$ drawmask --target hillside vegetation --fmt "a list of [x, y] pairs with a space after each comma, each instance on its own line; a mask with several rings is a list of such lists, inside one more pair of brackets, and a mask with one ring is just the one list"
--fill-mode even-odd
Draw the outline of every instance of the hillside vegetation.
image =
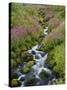
[[[11, 53], [11, 60], [10, 58], [11, 66], [11, 86], [19, 86], [18, 81], [16, 80], [18, 76], [15, 72], [16, 68], [19, 64], [24, 63], [24, 60], [27, 63], [26, 66], [21, 68], [21, 72], [24, 73], [25, 73], [29, 72], [31, 67], [36, 63], [33, 59], [32, 55], [25, 52], [26, 51], [30, 49], [31, 49], [32, 46], [39, 44], [43, 41], [45, 44], [45, 46], [39, 49], [42, 51], [47, 52], [48, 52], [48, 56], [47, 61], [49, 68], [52, 70], [56, 77], [57, 78], [56, 81], [53, 82], [53, 84], [64, 84], [65, 82], [65, 56], [64, 58], [65, 41], [64, 34], [65, 36], [65, 7], [63, 6], [59, 6], [37, 5], [31, 5], [16, 3], [12, 3], [11, 6], [11, 18], [10, 16], [11, 22]], [[46, 37], [43, 36], [43, 29], [44, 29], [47, 24], [49, 29], [48, 32], [48, 36]], [[14, 79], [15, 83], [13, 81]], [[24, 57], [23, 59], [21, 58]]]

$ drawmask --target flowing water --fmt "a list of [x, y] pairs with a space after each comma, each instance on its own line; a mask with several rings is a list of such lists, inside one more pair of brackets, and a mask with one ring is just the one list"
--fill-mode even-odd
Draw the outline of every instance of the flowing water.
[[[26, 74], [23, 74], [18, 70], [22, 67], [19, 66], [17, 70], [18, 76], [19, 74], [18, 80], [21, 80], [22, 78], [22, 85], [20, 86], [25, 86], [30, 85], [28, 84], [29, 82], [32, 78], [33, 77], [35, 77], [36, 81], [37, 79], [36, 85], [47, 85], [53, 83], [51, 81], [55, 79], [55, 77], [52, 72], [47, 66], [46, 64], [46, 60], [48, 56], [48, 53], [41, 51], [37, 50], [43, 46], [45, 46], [43, 42], [39, 45], [36, 45], [34, 46], [29, 50], [27, 52], [32, 54], [33, 56], [33, 58], [36, 62], [36, 64], [32, 66], [30, 72]], [[42, 71], [46, 73], [47, 73], [48, 77], [43, 77], [45, 78], [40, 77], [40, 74]], [[44, 28], [44, 35], [48, 36], [46, 35], [48, 35], [47, 31], [48, 29], [47, 26], [45, 30]]]

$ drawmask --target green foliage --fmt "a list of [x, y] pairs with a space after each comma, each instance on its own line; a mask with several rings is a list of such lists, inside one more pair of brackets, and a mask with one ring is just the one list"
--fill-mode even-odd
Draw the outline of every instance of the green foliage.
[[55, 74], [57, 78], [64, 78], [65, 69], [64, 66], [65, 68], [64, 64], [65, 66], [64, 55], [64, 43], [62, 43], [62, 44], [57, 46], [49, 53], [48, 58], [47, 60], [50, 65], [51, 66], [53, 71]]
[[57, 46], [55, 49], [54, 59], [56, 63], [56, 65], [53, 69], [53, 71], [58, 73], [59, 75], [59, 77], [63, 78], [64, 76], [65, 71], [64, 73], [65, 67], [64, 69], [65, 65], [64, 67], [65, 64], [64, 59], [64, 44], [61, 44], [61, 46]]
[[[49, 67], [54, 73], [58, 79], [53, 82], [53, 84], [60, 84], [64, 83], [65, 80], [64, 75], [65, 75], [64, 68], [65, 70], [64, 66], [65, 62], [64, 64], [64, 27], [60, 26], [57, 27], [53, 29], [50, 23], [49, 24], [49, 20], [46, 19], [45, 13], [45, 9], [44, 7], [40, 8], [42, 7], [36, 7], [36, 5], [31, 8], [31, 5], [24, 5], [16, 3], [17, 4], [13, 3], [12, 2], [11, 11], [12, 11], [11, 14], [11, 26], [12, 28], [18, 25], [33, 25], [34, 23], [36, 24], [33, 19], [34, 16], [41, 27], [41, 29], [45, 28], [46, 23], [48, 23], [49, 31], [47, 32], [50, 32], [48, 36], [44, 40], [43, 37], [43, 31], [38, 28], [36, 28], [38, 31], [38, 33], [32, 34], [31, 32], [27, 32], [27, 34], [18, 39], [18, 36], [17, 38], [13, 38], [11, 41], [11, 61], [10, 59], [11, 65], [11, 70], [17, 69], [15, 68], [19, 65], [17, 64], [21, 64], [25, 62], [26, 63], [25, 65], [21, 67], [20, 71], [23, 73], [28, 73], [31, 69], [32, 66], [36, 63], [33, 59], [33, 58], [32, 54], [30, 54], [26, 51], [32, 48], [32, 46], [41, 44], [42, 40], [43, 41], [45, 45], [46, 46], [40, 49], [40, 50], [44, 51], [48, 51], [48, 57], [47, 61], [49, 65]], [[55, 6], [57, 7], [53, 6], [52, 5], [52, 9], [54, 16], [54, 18], [60, 19], [62, 21], [64, 19], [64, 15], [65, 11], [63, 6], [61, 7]], [[14, 74], [10, 76], [12, 76], [11, 85], [12, 86], [17, 87], [15, 86], [20, 86], [21, 84], [21, 82], [17, 80], [18, 75], [14, 73], [15, 74], [11, 73]], [[34, 76], [28, 83], [28, 85], [36, 85], [37, 80], [36, 80]], [[44, 78], [48, 77], [48, 74], [44, 71], [42, 71], [39, 76], [42, 78]], [[41, 37], [43, 38], [40, 38]]]
[[20, 81], [16, 79], [12, 79], [11, 82], [11, 86], [13, 87], [17, 87], [21, 85], [21, 82]]
[[37, 41], [39, 36], [39, 32], [38, 34], [32, 34], [31, 32], [29, 33], [28, 31], [27, 35], [19, 39], [16, 39], [12, 40], [11, 45], [11, 50], [14, 51], [17, 55], [21, 54], [19, 52], [23, 51], [23, 52], [28, 50], [34, 45], [38, 44]]

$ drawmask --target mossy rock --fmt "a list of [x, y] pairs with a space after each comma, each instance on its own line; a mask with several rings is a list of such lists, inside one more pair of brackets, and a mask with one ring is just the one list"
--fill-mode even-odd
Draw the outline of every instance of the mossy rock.
[[21, 85], [21, 81], [20, 81], [16, 79], [12, 79], [11, 82], [11, 87], [17, 87]]
[[47, 78], [49, 76], [47, 72], [43, 70], [42, 71], [39, 75], [40, 78]]
[[30, 68], [37, 62], [34, 61], [29, 61], [26, 66]]
[[31, 69], [25, 66], [21, 68], [21, 72], [24, 73], [28, 73], [30, 70]]
[[21, 72], [24, 73], [28, 73], [33, 65], [35, 64], [35, 61], [29, 61], [25, 66], [21, 68]]

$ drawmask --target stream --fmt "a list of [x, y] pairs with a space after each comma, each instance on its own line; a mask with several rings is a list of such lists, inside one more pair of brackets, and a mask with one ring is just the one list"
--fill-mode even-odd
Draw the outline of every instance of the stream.
[[[48, 56], [48, 53], [47, 52], [39, 51], [38, 49], [44, 46], [45, 46], [45, 45], [42, 41], [40, 45], [36, 45], [34, 46], [29, 50], [27, 52], [32, 54], [33, 56], [33, 60], [37, 61], [36, 62], [36, 64], [32, 66], [30, 72], [26, 74], [22, 74], [19, 69], [22, 67], [20, 65], [17, 69], [18, 76], [19, 74], [18, 80], [22, 80], [22, 85], [20, 86], [29, 86], [29, 83], [33, 76], [34, 78], [35, 76], [36, 81], [37, 81], [35, 85], [37, 86], [38, 85], [51, 85], [53, 80], [55, 80], [56, 79], [54, 74], [53, 73], [48, 67], [46, 63], [46, 60]], [[42, 71], [46, 73], [47, 75], [47, 76], [42, 78], [41, 76], [40, 78], [40, 74]], [[47, 26], [44, 30], [44, 32], [45, 38], [48, 34], [47, 30], [48, 32], [48, 28]]]

